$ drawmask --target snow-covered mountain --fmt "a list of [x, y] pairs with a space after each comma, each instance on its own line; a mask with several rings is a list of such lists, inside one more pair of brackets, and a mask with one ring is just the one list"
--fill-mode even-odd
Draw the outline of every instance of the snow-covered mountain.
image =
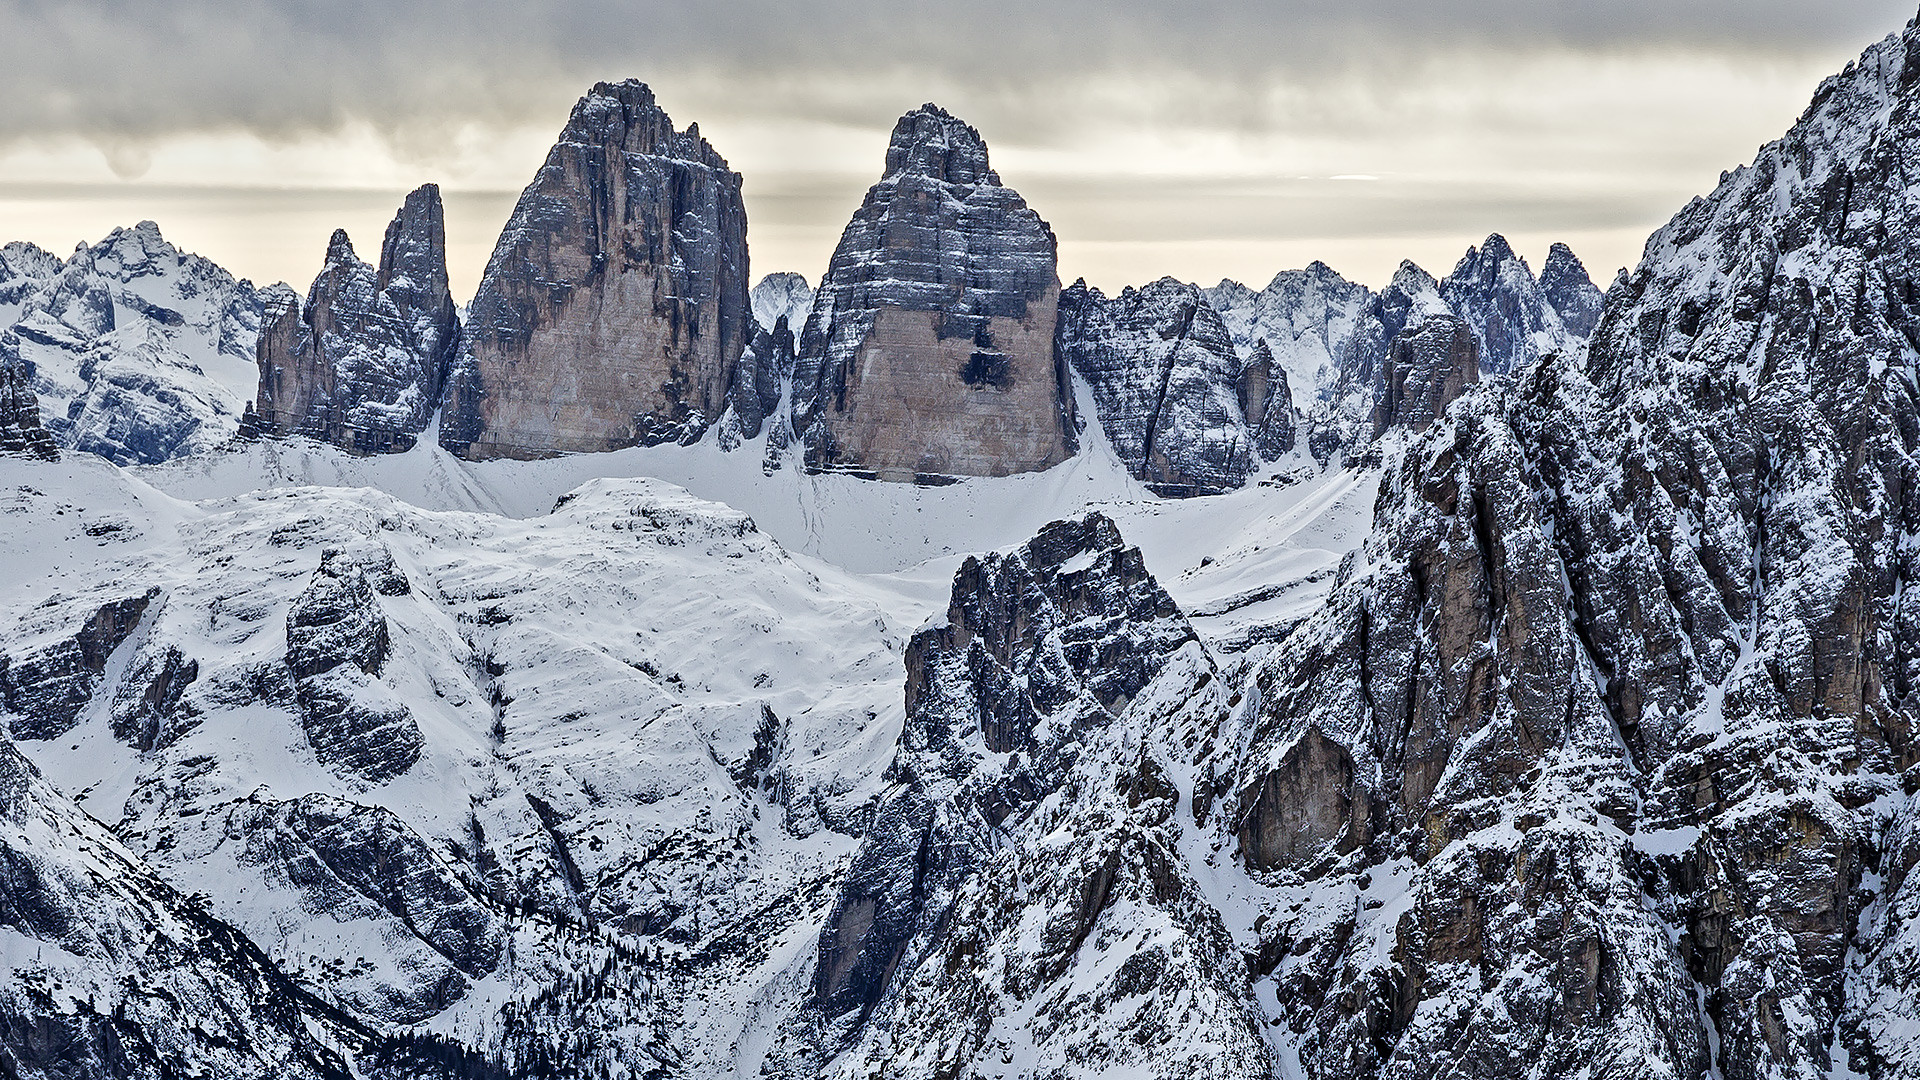
[[0, 359], [25, 366], [41, 405], [45, 426], [61, 446], [102, 456], [124, 464], [149, 463], [213, 449], [232, 437], [258, 380], [253, 355], [264, 305], [253, 287], [200, 256], [182, 252], [164, 240], [154, 222], [143, 222], [131, 228], [115, 230], [96, 245], [81, 245], [64, 262], [28, 245], [12, 244], [0, 250]]
[[[533, 460], [464, 460], [430, 438], [366, 457], [294, 435], [129, 468], [83, 453], [47, 460], [21, 412], [24, 363], [0, 355], [0, 464], [0, 661], [0, 1064], [19, 1077], [117, 1076], [1361, 1078], [1920, 1078], [1916, 545], [1920, 529], [1920, 314], [1913, 301], [1919, 223], [1904, 160], [1920, 135], [1920, 27], [1911, 24], [1824, 84], [1795, 128], [1661, 229], [1600, 304], [1572, 252], [1556, 247], [1538, 280], [1503, 242], [1480, 246], [1444, 281], [1408, 264], [1377, 294], [1314, 267], [1263, 292], [1162, 281], [1112, 297], [1069, 287], [1054, 340], [1080, 448], [1051, 469], [904, 484], [794, 466], [792, 281], [769, 283], [772, 318], [741, 351], [712, 437]], [[23, 298], [52, 293], [70, 268], [18, 245], [1, 252]], [[1320, 388], [1298, 417], [1304, 448], [1277, 444], [1281, 396], [1296, 371]], [[944, 113], [904, 153], [974, 150]]]
[[1538, 278], [1502, 236], [1494, 234], [1480, 247], [1470, 248], [1446, 279], [1436, 280], [1411, 262], [1403, 265], [1389, 285], [1377, 294], [1317, 261], [1304, 270], [1281, 272], [1260, 292], [1228, 279], [1204, 292], [1227, 325], [1237, 348], [1248, 356], [1263, 340], [1287, 373], [1303, 409], [1338, 399], [1341, 381], [1353, 384], [1353, 372], [1370, 373], [1387, 351], [1394, 336], [1435, 315], [1450, 315], [1464, 320], [1473, 331], [1485, 372], [1500, 375], [1549, 353], [1577, 350], [1591, 333], [1603, 299], [1581, 262], [1565, 244], [1554, 244]]

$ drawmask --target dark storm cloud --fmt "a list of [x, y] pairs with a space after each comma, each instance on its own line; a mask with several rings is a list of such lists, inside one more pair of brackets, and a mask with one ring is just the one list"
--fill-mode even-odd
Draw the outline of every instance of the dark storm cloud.
[[[1676, 50], [1782, 56], [1863, 44], [1904, 22], [1913, 0], [1490, 0], [1395, 0], [1361, 4], [1300, 0], [1167, 2], [1163, 0], [800, 2], [792, 0], [668, 3], [557, 2], [553, 0], [305, 3], [270, 0], [3, 0], [0, 17], [0, 140], [78, 134], [99, 141], [120, 168], [137, 171], [144, 142], [181, 132], [248, 131], [270, 139], [294, 139], [356, 120], [372, 122], [398, 145], [429, 156], [452, 124], [546, 124], [593, 78], [640, 75], [671, 96], [672, 79], [699, 84], [703, 106], [866, 125], [902, 105], [874, 89], [910, 71], [916, 85], [963, 87], [973, 106], [1033, 134], [1110, 103], [1074, 92], [1089, 79], [1139, 80], [1141, 100], [1122, 103], [1137, 112], [1225, 127], [1274, 125], [1272, 86], [1338, 75], [1390, 95], [1398, 69], [1423, 63], [1500, 64], [1505, 56], [1542, 50], [1617, 51]], [[1294, 115], [1283, 122], [1312, 125], [1316, 117]], [[1344, 123], [1337, 109], [1319, 122]]]

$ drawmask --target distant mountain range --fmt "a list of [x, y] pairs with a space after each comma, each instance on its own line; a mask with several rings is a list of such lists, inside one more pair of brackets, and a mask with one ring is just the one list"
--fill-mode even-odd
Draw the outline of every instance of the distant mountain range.
[[1408, 263], [1378, 292], [1316, 263], [1254, 288], [1158, 280], [1113, 294], [1058, 278], [1053, 230], [993, 169], [981, 134], [934, 104], [906, 113], [816, 289], [792, 272], [750, 280], [741, 180], [694, 126], [677, 128], [638, 81], [592, 87], [515, 208], [471, 304], [450, 295], [439, 190], [410, 193], [369, 263], [337, 232], [308, 291], [257, 289], [137, 225], [63, 259], [18, 243], [0, 258], [0, 1073], [10, 1077], [901, 1078], [1920, 1078], [1920, 241], [1920, 27], [1910, 23], [1823, 84], [1795, 127], [1674, 217], [1603, 295], [1563, 244], [1535, 272], [1495, 235], [1439, 279]]

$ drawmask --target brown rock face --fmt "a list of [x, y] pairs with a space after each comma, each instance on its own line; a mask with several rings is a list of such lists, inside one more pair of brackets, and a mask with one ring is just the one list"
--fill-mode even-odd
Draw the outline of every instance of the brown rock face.
[[1366, 838], [1368, 812], [1365, 788], [1355, 791], [1354, 760], [1344, 747], [1310, 726], [1284, 753], [1278, 765], [1260, 779], [1257, 788], [1242, 799], [1248, 808], [1237, 833], [1248, 863], [1260, 869], [1309, 866], [1324, 854], [1343, 854], [1359, 846]]
[[893, 134], [884, 178], [873, 187], [843, 235], [799, 342], [794, 384], [793, 427], [804, 445], [807, 469], [857, 471], [893, 481], [930, 476], [991, 476], [1041, 470], [1065, 460], [1076, 450], [1069, 380], [1053, 344], [1060, 289], [1053, 236], [1048, 226], [988, 167], [987, 148], [976, 131], [931, 104], [902, 118]]
[[729, 378], [751, 333], [746, 228], [740, 180], [693, 126], [678, 132], [644, 83], [597, 84], [579, 103], [541, 170], [524, 192], [494, 251], [470, 313], [465, 352], [449, 381], [441, 444], [466, 458], [531, 458], [697, 439], [724, 411]]
[[1461, 319], [1440, 315], [1398, 335], [1391, 343], [1376, 392], [1373, 418], [1374, 438], [1396, 425], [1422, 431], [1469, 385], [1478, 381], [1480, 365], [1479, 350], [1470, 326]]

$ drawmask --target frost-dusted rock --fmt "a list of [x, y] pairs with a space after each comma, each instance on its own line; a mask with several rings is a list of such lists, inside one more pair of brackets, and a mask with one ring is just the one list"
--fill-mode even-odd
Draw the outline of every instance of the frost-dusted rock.
[[178, 645], [148, 639], [132, 657], [114, 692], [110, 713], [110, 726], [115, 737], [145, 753], [172, 743], [197, 720], [199, 707], [182, 699], [200, 674], [198, 661], [185, 655]]
[[884, 172], [845, 229], [799, 338], [792, 397], [792, 426], [810, 470], [847, 470], [899, 481], [924, 476], [995, 476], [1046, 469], [1077, 450], [1069, 375], [1056, 359], [1053, 339], [1060, 291], [1052, 229], [990, 168], [986, 144], [975, 130], [931, 104], [902, 117], [892, 133]]
[[[1902, 584], [1915, 571], [1906, 536], [1920, 523], [1909, 481], [1920, 457], [1913, 345], [1920, 326], [1908, 295], [1920, 218], [1909, 197], [1907, 151], [1920, 129], [1920, 34], [1911, 25], [1823, 84], [1795, 128], [1652, 236], [1640, 267], [1613, 287], [1582, 371], [1543, 371], [1514, 420], [1538, 444], [1537, 467], [1554, 490], [1576, 619], [1596, 643], [1596, 665], [1626, 744], [1649, 774], [1648, 815], [1677, 840], [1655, 858], [1669, 884], [1658, 905], [1688, 935], [1690, 966], [1718, 1023], [1723, 1074], [1742, 1077], [1822, 1069], [1835, 1039], [1859, 1061], [1920, 1062], [1913, 1033], [1870, 1004], [1900, 985], [1850, 976], [1846, 927], [1882, 893], [1864, 865], [1894, 808], [1881, 798], [1917, 760], [1910, 711], [1920, 646], [1920, 609]], [[1879, 948], [1899, 949], [1899, 935], [1869, 931]], [[1612, 491], [1613, 506], [1580, 499], [1577, 492]], [[1875, 953], [1856, 961], [1884, 973]]]
[[64, 263], [10, 244], [9, 269], [17, 262], [27, 270], [11, 283], [0, 282], [0, 314], [11, 321], [0, 337], [0, 352], [18, 359], [30, 372], [46, 429], [59, 446], [98, 454], [121, 464], [153, 463], [209, 450], [226, 443], [237, 430], [256, 381], [252, 361], [263, 305], [253, 287], [207, 260], [169, 245], [151, 221], [130, 228], [116, 229], [96, 245], [80, 245]]
[[357, 804], [325, 794], [311, 794], [280, 803], [251, 801], [235, 811], [230, 827], [245, 839], [244, 863], [282, 878], [316, 910], [332, 912], [339, 919], [368, 918], [390, 923], [413, 942], [388, 946], [395, 952], [410, 952], [409, 964], [419, 969], [411, 985], [418, 992], [406, 997], [385, 988], [367, 994], [351, 993], [358, 1012], [388, 1021], [411, 1022], [437, 1013], [465, 994], [473, 979], [483, 977], [498, 965], [504, 944], [502, 918], [487, 902], [469, 868], [450, 863], [387, 809]]
[[[145, 593], [109, 601], [92, 610], [78, 625], [37, 626], [30, 623], [14, 628], [13, 640], [41, 641], [15, 654], [0, 656], [0, 706], [4, 706], [8, 730], [14, 739], [42, 740], [56, 738], [73, 728], [92, 697], [112, 654], [137, 628], [160, 591], [156, 588]], [[66, 612], [56, 608], [53, 617], [59, 618]]]
[[722, 449], [732, 451], [742, 441], [756, 438], [763, 432], [770, 418], [780, 422], [779, 407], [794, 370], [795, 340], [786, 316], [782, 314], [774, 320], [771, 329], [757, 326], [750, 346], [742, 354], [730, 383], [727, 398], [728, 411], [720, 426], [718, 441]]
[[[1441, 294], [1453, 313], [1468, 324], [1479, 346], [1480, 362], [1485, 372], [1503, 374], [1530, 363], [1544, 353], [1564, 348], [1571, 342], [1557, 311], [1547, 300], [1526, 261], [1514, 252], [1504, 237], [1494, 233], [1480, 247], [1470, 248], [1440, 287]], [[1574, 283], [1566, 280], [1562, 288], [1571, 289]]]
[[1559, 318], [1564, 329], [1573, 338], [1583, 342], [1591, 336], [1597, 325], [1604, 306], [1604, 294], [1593, 283], [1583, 263], [1565, 243], [1554, 243], [1551, 248], [1547, 259], [1541, 270], [1538, 283], [1541, 297]]
[[599, 83], [580, 100], [542, 167], [521, 197], [492, 255], [469, 313], [462, 354], [448, 383], [440, 437], [442, 445], [466, 458], [530, 458], [696, 439], [723, 414], [730, 375], [751, 334], [746, 226], [740, 178], [700, 135], [697, 124], [679, 132], [642, 82]]
[[1293, 449], [1295, 439], [1294, 405], [1286, 367], [1277, 364], [1265, 339], [1259, 339], [1242, 369], [1238, 387], [1238, 400], [1256, 452], [1265, 460], [1272, 461]]
[[58, 273], [63, 265], [60, 258], [29, 242], [13, 241], [0, 246], [0, 314], [4, 314], [6, 323], [11, 324], [23, 302]]
[[1230, 280], [1204, 292], [1209, 304], [1219, 313], [1241, 355], [1250, 358], [1263, 340], [1302, 403], [1318, 400], [1331, 394], [1340, 374], [1352, 340], [1374, 295], [1365, 285], [1349, 281], [1318, 260], [1303, 270], [1280, 271], [1259, 293]]
[[0, 454], [16, 454], [51, 460], [58, 457], [58, 448], [43, 426], [38, 400], [33, 391], [28, 371], [19, 358], [19, 339], [7, 333], [0, 333]]
[[332, 234], [322, 272], [315, 278], [303, 307], [291, 292], [270, 290], [258, 340], [259, 389], [253, 408], [253, 431], [279, 436], [304, 434], [361, 455], [409, 450], [438, 405], [445, 376], [459, 343], [459, 324], [447, 281], [443, 210], [437, 186], [429, 184], [411, 192], [388, 227], [377, 268], [358, 259], [344, 230]]
[[1479, 391], [1409, 447], [1384, 478], [1365, 558], [1349, 563], [1327, 607], [1287, 638], [1249, 682], [1256, 713], [1245, 746], [1212, 826], [1236, 838], [1244, 865], [1277, 887], [1305, 878], [1324, 879], [1304, 905], [1280, 905], [1260, 931], [1259, 970], [1271, 977], [1304, 1066], [1323, 1078], [1404, 1075], [1450, 1060], [1471, 1076], [1587, 1075], [1629, 1078], [1651, 1067], [1686, 1076], [1706, 1070], [1708, 1045], [1686, 967], [1659, 916], [1647, 910], [1622, 822], [1636, 804], [1631, 767], [1586, 667], [1585, 643], [1567, 619], [1553, 534], [1527, 482], [1527, 449], [1498, 416], [1498, 393]]
[[364, 571], [339, 551], [327, 551], [306, 590], [298, 597], [287, 617], [287, 668], [293, 679], [306, 736], [319, 759], [379, 782], [403, 773], [417, 761], [424, 741], [407, 705], [377, 678], [386, 660], [390, 642], [386, 619]]
[[752, 316], [759, 327], [771, 330], [783, 317], [793, 327], [803, 326], [812, 306], [815, 292], [803, 275], [792, 272], [776, 272], [765, 276], [749, 293]]
[[0, 735], [0, 924], [9, 939], [7, 979], [0, 983], [0, 1057], [9, 1075], [24, 1077], [151, 1077], [186, 1075], [342, 1080], [352, 1074], [341, 1051], [362, 1045], [373, 1033], [293, 983], [252, 941], [164, 882], [92, 817], [49, 784], [4, 735]]
[[1214, 494], [1240, 487], [1256, 463], [1254, 440], [1241, 409], [1242, 368], [1225, 326], [1195, 286], [1165, 278], [1139, 289], [1129, 287], [1113, 299], [1079, 281], [1062, 296], [1057, 348], [1061, 356], [1091, 387], [1099, 420], [1118, 458], [1131, 473], [1162, 495], [1176, 496]]
[[[1372, 837], [1318, 870], [1383, 903], [1290, 912], [1262, 934], [1305, 1063], [1320, 1077], [1399, 1076], [1448, 1060], [1472, 1076], [1819, 1075], [1844, 1065], [1871, 1076], [1909, 1076], [1920, 1061], [1910, 1010], [1913, 728], [1910, 716], [1920, 625], [1908, 593], [1920, 408], [1914, 390], [1911, 236], [1920, 235], [1903, 156], [1920, 132], [1920, 31], [1910, 27], [1822, 86], [1800, 124], [1652, 237], [1642, 266], [1615, 285], [1586, 354], [1546, 359], [1465, 395], [1388, 469], [1366, 558], [1353, 560], [1328, 609], [1288, 637], [1253, 683], [1261, 706], [1231, 803], [1244, 809], [1274, 782], [1301, 789], [1300, 806], [1368, 799]], [[1286, 751], [1310, 727], [1353, 756], [1354, 769], [1287, 770]]]
[[[1163, 763], [1196, 715], [1219, 706], [1216, 672], [1183, 616], [1109, 520], [1097, 514], [1049, 525], [1017, 552], [968, 560], [957, 574], [945, 622], [917, 633], [907, 652], [907, 714], [890, 789], [845, 878], [819, 941], [809, 1003], [788, 1024], [768, 1066], [775, 1076], [877, 1073], [926, 1078], [1003, 1067], [1015, 1056], [1022, 1074], [1044, 1075], [1073, 1066], [1150, 1075], [1271, 1076], [1273, 1066], [1245, 1000], [1245, 972], [1225, 930], [1176, 852], [1172, 819], [1180, 794]], [[1142, 948], [1108, 951], [1105, 943], [1140, 939]]]
[[1472, 329], [1462, 319], [1439, 315], [1401, 333], [1392, 343], [1382, 365], [1373, 411], [1373, 436], [1377, 438], [1391, 428], [1422, 430], [1445, 411], [1447, 404], [1459, 396], [1466, 387], [1478, 381], [1483, 366]]
[[1373, 414], [1384, 384], [1386, 361], [1394, 341], [1405, 331], [1438, 317], [1453, 317], [1452, 310], [1441, 297], [1439, 282], [1416, 264], [1403, 261], [1388, 286], [1369, 299], [1346, 346], [1339, 373], [1323, 411], [1315, 411], [1308, 437], [1309, 451], [1322, 463], [1344, 449], [1353, 453], [1365, 448], [1374, 436]]

